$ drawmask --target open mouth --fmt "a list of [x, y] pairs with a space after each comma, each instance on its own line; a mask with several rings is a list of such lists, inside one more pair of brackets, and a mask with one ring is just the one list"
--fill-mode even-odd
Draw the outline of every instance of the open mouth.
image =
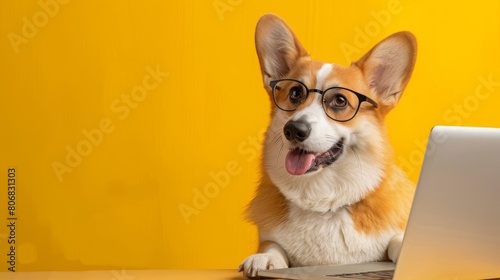
[[288, 172], [293, 175], [300, 175], [311, 172], [317, 171], [320, 167], [324, 167], [328, 166], [337, 160], [343, 152], [344, 145], [343, 143], [343, 139], [340, 139], [337, 143], [332, 146], [329, 150], [323, 153], [314, 153], [298, 148], [293, 149], [289, 151], [286, 157], [285, 162], [285, 166]]

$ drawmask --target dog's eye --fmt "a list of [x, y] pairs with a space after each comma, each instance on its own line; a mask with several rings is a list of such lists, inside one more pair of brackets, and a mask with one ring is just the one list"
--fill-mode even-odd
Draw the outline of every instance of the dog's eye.
[[300, 102], [303, 98], [304, 96], [304, 92], [303, 88], [298, 86], [295, 86], [291, 88], [289, 92], [289, 98], [292, 103], [296, 103]]
[[337, 94], [333, 97], [332, 102], [332, 106], [337, 109], [341, 109], [345, 108], [348, 104], [347, 98], [341, 94]]

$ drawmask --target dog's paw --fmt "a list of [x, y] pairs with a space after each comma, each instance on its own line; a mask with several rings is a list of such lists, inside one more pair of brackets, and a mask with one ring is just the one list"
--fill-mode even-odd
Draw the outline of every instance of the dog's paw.
[[399, 234], [397, 234], [391, 238], [391, 239], [388, 246], [388, 255], [389, 259], [393, 261], [395, 263], [397, 263], [400, 253], [404, 235], [401, 233]]
[[249, 256], [239, 265], [238, 271], [242, 271], [244, 276], [250, 278], [257, 278], [257, 272], [263, 270], [275, 269], [286, 268], [288, 267], [283, 259], [271, 253], [260, 253]]

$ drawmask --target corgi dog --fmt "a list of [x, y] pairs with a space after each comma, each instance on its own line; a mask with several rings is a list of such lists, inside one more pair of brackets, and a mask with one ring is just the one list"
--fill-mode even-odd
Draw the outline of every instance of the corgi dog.
[[394, 153], [389, 141], [384, 120], [386, 116], [397, 104], [410, 78], [415, 64], [417, 48], [415, 36], [408, 32], [396, 33], [381, 41], [362, 57], [348, 67], [312, 59], [286, 23], [276, 15], [263, 15], [256, 26], [255, 41], [264, 84], [271, 103], [271, 120], [264, 139], [261, 177], [256, 193], [247, 210], [248, 219], [257, 226], [259, 238], [258, 252], [244, 260], [238, 269], [248, 278], [258, 277], [258, 271], [263, 270], [302, 266], [357, 263], [387, 260], [397, 261], [414, 192], [415, 186], [395, 163]]

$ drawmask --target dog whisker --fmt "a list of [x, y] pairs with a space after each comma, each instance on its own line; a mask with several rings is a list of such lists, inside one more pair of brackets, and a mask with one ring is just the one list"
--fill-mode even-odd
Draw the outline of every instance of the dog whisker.
[[330, 141], [335, 142], [337, 142], [337, 140], [334, 136], [330, 135], [325, 135], [325, 138]]
[[278, 143], [278, 141], [282, 140], [282, 136], [281, 138], [282, 132], [279, 130], [278, 130], [273, 134], [272, 139], [273, 143], [276, 144]]
[[276, 161], [277, 165], [279, 162], [280, 155], [284, 147], [284, 145], [285, 144], [281, 143], [278, 153]]

